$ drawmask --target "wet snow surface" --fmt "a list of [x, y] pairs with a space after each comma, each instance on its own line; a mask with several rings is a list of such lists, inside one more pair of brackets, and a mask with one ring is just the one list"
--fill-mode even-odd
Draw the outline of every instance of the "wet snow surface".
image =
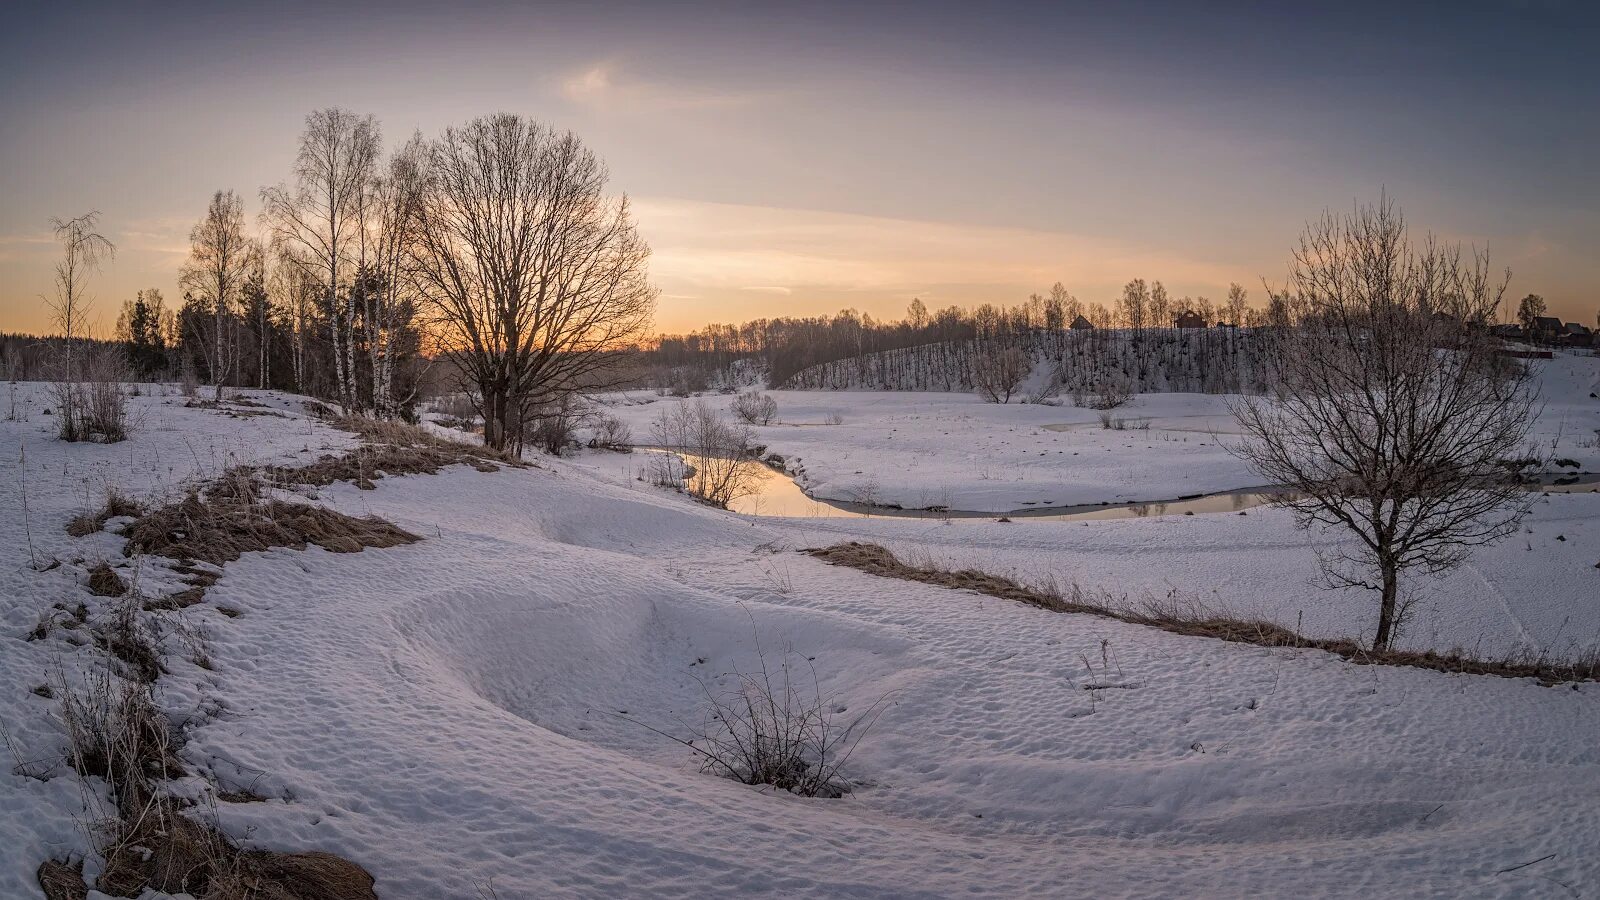
[[[418, 545], [350, 554], [284, 550], [246, 555], [185, 616], [210, 633], [213, 672], [174, 658], [158, 684], [164, 705], [190, 728], [185, 760], [225, 788], [251, 787], [266, 803], [218, 803], [222, 826], [254, 846], [340, 852], [374, 872], [381, 897], [471, 897], [489, 881], [500, 898], [575, 896], [1593, 897], [1600, 889], [1600, 690], [1524, 681], [1352, 665], [1324, 653], [1223, 644], [830, 567], [792, 550], [849, 539], [880, 541], [909, 556], [1140, 594], [1178, 589], [1321, 633], [1358, 633], [1369, 626], [1363, 601], [1309, 587], [1318, 537], [1294, 531], [1281, 511], [1080, 523], [759, 518], [714, 511], [630, 479], [598, 453], [485, 474], [465, 468], [322, 490], [320, 500], [351, 514], [377, 514], [425, 537]], [[44, 606], [81, 599], [87, 566], [121, 554], [117, 536], [66, 537], [65, 521], [99, 502], [104, 479], [143, 495], [235, 462], [305, 460], [351, 439], [302, 417], [292, 397], [267, 397], [282, 417], [233, 418], [165, 396], [137, 400], [146, 425], [122, 446], [64, 445], [51, 439], [36, 386], [21, 385], [28, 421], [4, 423], [7, 560], [0, 606], [0, 720], [25, 759], [62, 751], [51, 702], [28, 693], [57, 662], [70, 669], [88, 656], [63, 636], [24, 641]], [[775, 451], [802, 457], [817, 481], [844, 484], [847, 467], [891, 486], [947, 473], [952, 491], [1000, 502], [1084, 499], [1095, 484], [1144, 493], [1104, 444], [1131, 434], [1040, 427], [1093, 419], [1072, 408], [979, 406], [958, 395], [779, 394], [785, 419], [840, 413], [846, 425], [762, 428]], [[844, 800], [804, 800], [699, 774], [688, 752], [618, 714], [679, 734], [698, 715], [698, 682], [755, 661], [752, 622], [764, 645], [810, 656], [835, 706], [859, 711], [887, 694], [892, 703], [850, 761], [859, 789]], [[1411, 630], [1413, 644], [1584, 645], [1600, 631], [1600, 498], [1572, 494], [1541, 500], [1526, 530], [1435, 585]], [[45, 856], [85, 850], [77, 776], [38, 780], [0, 771], [0, 896], [33, 896], [32, 871]], [[1206, 434], [1120, 455], [1171, 495], [1250, 484]], [[1216, 398], [1146, 397], [1129, 414], [1216, 416]], [[1565, 442], [1593, 426], [1597, 404], [1571, 366]], [[64, 565], [43, 574], [29, 567], [27, 535]], [[1045, 447], [1080, 453], [1086, 468], [1033, 461]], [[888, 429], [913, 450], [874, 443], [850, 424]], [[929, 430], [939, 420], [969, 423], [948, 437]], [[921, 452], [944, 439], [957, 461]], [[25, 470], [29, 516], [20, 515]]]

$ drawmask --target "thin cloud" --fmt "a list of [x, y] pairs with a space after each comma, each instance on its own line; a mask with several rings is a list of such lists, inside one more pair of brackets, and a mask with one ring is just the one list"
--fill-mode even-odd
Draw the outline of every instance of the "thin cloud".
[[560, 94], [568, 101], [578, 105], [599, 109], [652, 111], [724, 108], [750, 105], [767, 96], [759, 92], [726, 89], [658, 80], [648, 80], [630, 73], [615, 61], [602, 61], [563, 76], [560, 81]]

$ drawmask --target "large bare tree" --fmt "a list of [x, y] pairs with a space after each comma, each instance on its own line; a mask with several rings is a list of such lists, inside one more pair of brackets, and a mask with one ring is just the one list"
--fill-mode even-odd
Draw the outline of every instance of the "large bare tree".
[[242, 293], [261, 248], [245, 232], [242, 199], [232, 191], [218, 191], [213, 196], [205, 215], [191, 230], [191, 254], [180, 274], [179, 283], [186, 293], [210, 310], [213, 333], [199, 341], [205, 351], [215, 390], [214, 399], [220, 402], [228, 372], [233, 365], [236, 347], [231, 333], [236, 311], [241, 305]]
[[331, 107], [308, 115], [296, 162], [294, 185], [263, 188], [264, 216], [281, 259], [305, 267], [306, 272], [321, 288], [333, 355], [337, 400], [346, 413], [359, 409], [355, 355], [355, 302], [350, 281], [354, 275], [380, 151], [379, 128], [374, 118]]
[[449, 129], [431, 146], [428, 195], [422, 206], [416, 254], [418, 278], [433, 312], [433, 328], [441, 352], [458, 366], [484, 419], [484, 443], [497, 449], [520, 443], [525, 420], [539, 407], [566, 393], [604, 388], [615, 355], [643, 336], [652, 316], [657, 291], [647, 282], [648, 247], [636, 231], [626, 197], [608, 197], [608, 170], [576, 136], [518, 116], [501, 113]]
[[1528, 369], [1500, 356], [1487, 330], [1507, 283], [1491, 276], [1487, 252], [1468, 254], [1428, 239], [1419, 247], [1410, 242], [1402, 215], [1388, 199], [1341, 217], [1326, 215], [1306, 229], [1294, 254], [1287, 285], [1271, 294], [1276, 320], [1258, 339], [1271, 386], [1267, 396], [1241, 398], [1231, 404], [1246, 437], [1234, 450], [1264, 477], [1292, 492], [1287, 502], [1301, 527], [1326, 526], [1352, 538], [1321, 554], [1322, 568], [1330, 586], [1371, 589], [1379, 598], [1373, 648], [1390, 648], [1410, 604], [1400, 581], [1406, 572], [1437, 575], [1463, 562], [1473, 548], [1511, 534], [1529, 507], [1529, 495], [1510, 478], [1501, 461], [1521, 454], [1534, 413], [1535, 396]]

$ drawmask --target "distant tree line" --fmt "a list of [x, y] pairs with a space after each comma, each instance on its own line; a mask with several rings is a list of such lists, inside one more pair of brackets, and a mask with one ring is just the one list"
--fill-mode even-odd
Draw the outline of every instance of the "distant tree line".
[[[763, 369], [770, 386], [808, 388], [860, 386], [912, 390], [961, 390], [973, 388], [973, 354], [986, 355], [1021, 345], [1038, 357], [1061, 357], [1071, 345], [1066, 336], [1121, 328], [1131, 333], [1135, 350], [1171, 331], [1178, 316], [1188, 311], [1205, 324], [1252, 325], [1263, 323], [1269, 312], [1249, 307], [1245, 289], [1235, 283], [1222, 304], [1203, 297], [1171, 298], [1162, 282], [1134, 278], [1114, 304], [1082, 303], [1060, 283], [1012, 307], [987, 303], [970, 308], [951, 306], [931, 312], [920, 299], [913, 300], [901, 320], [881, 320], [851, 309], [829, 316], [758, 319], [739, 325], [711, 325], [690, 334], [661, 336], [645, 357], [647, 378], [665, 385], [701, 389], [741, 367]], [[1230, 337], [1211, 341], [1191, 339], [1184, 344], [1203, 344], [1200, 357], [1232, 352], [1238, 343]], [[1115, 339], [1083, 337], [1076, 342], [1100, 349], [1114, 347]], [[1138, 362], [1125, 363], [1135, 380], [1148, 381]]]

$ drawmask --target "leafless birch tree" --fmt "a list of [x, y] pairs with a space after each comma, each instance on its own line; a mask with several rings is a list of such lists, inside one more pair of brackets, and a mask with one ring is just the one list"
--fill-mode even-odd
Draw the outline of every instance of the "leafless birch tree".
[[78, 386], [82, 373], [76, 345], [87, 330], [87, 318], [92, 302], [86, 291], [87, 278], [98, 270], [102, 259], [115, 257], [115, 245], [97, 232], [99, 211], [91, 211], [81, 216], [67, 220], [51, 219], [54, 236], [62, 243], [63, 257], [55, 266], [54, 295], [46, 300], [56, 326], [63, 334], [59, 381], [54, 391], [59, 409], [58, 429], [63, 438], [70, 441], [81, 440], [87, 436], [83, 420], [87, 398]]
[[419, 133], [394, 153], [383, 175], [372, 181], [365, 201], [360, 246], [359, 295], [374, 413], [383, 418], [393, 418], [399, 410], [393, 386], [398, 341], [417, 316], [416, 281], [413, 262], [427, 173], [426, 145]]
[[329, 325], [338, 403], [346, 413], [359, 409], [354, 352], [355, 307], [349, 281], [362, 238], [363, 218], [380, 151], [380, 137], [376, 119], [331, 107], [308, 115], [296, 163], [294, 185], [263, 188], [264, 216], [277, 249], [290, 251], [280, 258], [308, 267], [307, 272], [320, 285]]
[[645, 276], [649, 248], [636, 232], [627, 198], [605, 195], [609, 172], [578, 138], [516, 115], [500, 114], [449, 129], [430, 147], [428, 196], [422, 207], [416, 254], [418, 278], [432, 311], [432, 327], [442, 353], [458, 367], [484, 420], [484, 443], [497, 449], [521, 442], [525, 422], [539, 406], [565, 393], [605, 388], [614, 356], [645, 334], [657, 295]]
[[1511, 534], [1529, 507], [1528, 495], [1509, 476], [1501, 462], [1523, 452], [1536, 401], [1527, 369], [1498, 355], [1487, 330], [1506, 286], [1491, 275], [1487, 252], [1467, 255], [1429, 239], [1419, 248], [1410, 244], [1402, 216], [1388, 199], [1344, 217], [1326, 216], [1306, 229], [1295, 252], [1287, 285], [1271, 297], [1279, 316], [1260, 344], [1272, 387], [1267, 396], [1243, 398], [1231, 404], [1246, 438], [1234, 451], [1266, 478], [1292, 492], [1288, 505], [1301, 527], [1324, 526], [1354, 538], [1323, 554], [1322, 568], [1330, 586], [1373, 590], [1380, 599], [1373, 648], [1389, 649], [1403, 623], [1411, 598], [1402, 597], [1402, 576], [1410, 571], [1435, 576], [1463, 562], [1473, 548]]
[[233, 366], [236, 347], [231, 339], [234, 315], [259, 248], [245, 233], [242, 200], [232, 190], [215, 192], [204, 217], [191, 231], [191, 255], [180, 273], [179, 284], [187, 293], [210, 309], [213, 322], [212, 334], [202, 340], [215, 389], [214, 399], [220, 403], [228, 371]]

